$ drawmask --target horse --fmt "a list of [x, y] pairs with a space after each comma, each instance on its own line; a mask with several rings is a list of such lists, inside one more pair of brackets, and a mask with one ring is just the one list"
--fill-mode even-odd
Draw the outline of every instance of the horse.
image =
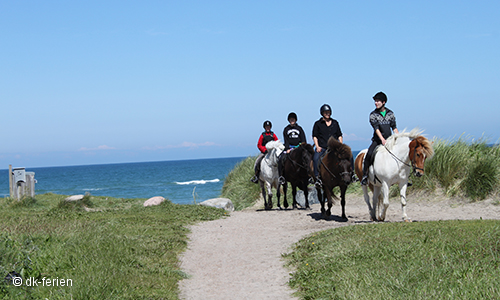
[[[389, 188], [394, 184], [398, 184], [402, 208], [402, 219], [406, 222], [410, 222], [406, 212], [406, 193], [408, 181], [411, 174], [412, 168], [415, 176], [420, 177], [424, 175], [424, 168], [425, 160], [432, 157], [434, 153], [431, 142], [422, 135], [422, 131], [416, 128], [408, 132], [404, 131], [400, 133], [390, 136], [387, 140], [385, 146], [379, 145], [375, 151], [375, 156], [373, 164], [369, 169], [368, 180], [368, 186], [362, 184], [365, 202], [367, 203], [372, 222], [373, 221], [384, 221], [389, 203]], [[367, 149], [365, 149], [357, 155], [355, 162], [355, 172], [360, 179], [363, 175], [363, 167], [364, 159]], [[370, 204], [370, 198], [368, 194], [368, 187], [369, 187], [373, 194], [373, 208]], [[376, 218], [376, 210], [378, 206], [380, 215]], [[383, 201], [383, 205], [379, 204]]]
[[310, 177], [314, 177], [313, 175], [312, 158], [314, 154], [314, 149], [312, 145], [306, 143], [302, 143], [288, 154], [285, 157], [283, 165], [285, 181], [283, 185], [284, 197], [284, 205], [285, 209], [288, 208], [287, 193], [288, 183], [289, 181], [292, 187], [293, 205], [293, 209], [297, 208], [296, 195], [297, 187], [301, 189], [304, 193], [305, 201], [305, 208], [309, 209], [308, 192], [308, 182]]
[[[260, 163], [260, 167], [259, 182], [261, 187], [262, 193], [264, 200], [265, 209], [268, 210], [272, 208], [272, 187], [276, 188], [278, 207], [280, 207], [280, 192], [278, 180], [279, 176], [278, 168], [277, 164], [279, 155], [281, 154], [284, 149], [284, 145], [279, 141], [269, 141], [266, 145], [268, 152], [265, 156]], [[266, 200], [266, 188], [267, 192], [268, 200]]]
[[[338, 199], [333, 192], [333, 188], [337, 186], [340, 188], [341, 193], [342, 219], [347, 220], [345, 213], [345, 196], [348, 185], [352, 182], [352, 177], [353, 173], [352, 166], [352, 152], [349, 146], [338, 141], [337, 139], [330, 137], [328, 141], [328, 148], [324, 157], [320, 160], [319, 171], [322, 183], [321, 188], [317, 187], [317, 194], [321, 204], [321, 212], [324, 217], [329, 217], [331, 214], [331, 208], [333, 204], [333, 198]], [[325, 197], [328, 201], [328, 209], [325, 211]], [[322, 188], [324, 195], [320, 192]]]

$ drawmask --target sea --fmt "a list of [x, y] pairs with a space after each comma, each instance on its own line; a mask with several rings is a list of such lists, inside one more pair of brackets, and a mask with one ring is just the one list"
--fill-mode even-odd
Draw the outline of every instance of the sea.
[[[72, 166], [56, 167], [25, 168], [26, 172], [35, 172], [35, 194], [53, 193], [64, 195], [75, 195], [89, 193], [94, 196], [106, 196], [120, 198], [148, 198], [156, 196], [162, 196], [176, 204], [189, 204], [219, 197], [225, 179], [231, 170], [246, 157], [235, 157], [231, 158], [223, 158], [167, 161]], [[0, 196], [5, 197], [9, 196], [9, 183], [8, 170], [0, 170]], [[24, 166], [12, 166], [15, 168]]]

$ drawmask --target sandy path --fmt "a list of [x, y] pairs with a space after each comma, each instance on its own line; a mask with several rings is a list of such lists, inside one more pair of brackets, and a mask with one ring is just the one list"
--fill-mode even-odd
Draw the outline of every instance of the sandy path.
[[[319, 204], [312, 205], [312, 210], [291, 210], [281, 211], [277, 210], [265, 211], [254, 208], [231, 213], [231, 217], [202, 223], [191, 227], [192, 232], [189, 237], [188, 249], [181, 258], [181, 268], [192, 277], [180, 282], [181, 299], [297, 299], [292, 296], [293, 291], [287, 285], [290, 271], [283, 267], [282, 253], [290, 252], [293, 244], [313, 232], [331, 228], [369, 222], [368, 209], [362, 197], [347, 198], [346, 212], [349, 222], [339, 222], [340, 207], [338, 203], [332, 209], [332, 218], [328, 221], [321, 218]], [[407, 212], [409, 217], [416, 221], [455, 219], [500, 219], [500, 205], [493, 205], [492, 200], [469, 204], [453, 200], [431, 201], [418, 200], [409, 196]], [[391, 202], [387, 215], [386, 221], [401, 221], [401, 208], [399, 202]]]

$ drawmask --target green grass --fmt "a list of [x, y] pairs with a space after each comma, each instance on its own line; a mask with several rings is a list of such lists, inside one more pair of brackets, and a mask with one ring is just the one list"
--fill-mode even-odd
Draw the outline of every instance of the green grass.
[[500, 221], [479, 221], [445, 221], [414, 223], [392, 223], [352, 226], [324, 231], [313, 235], [297, 243], [294, 252], [284, 255], [290, 267], [294, 269], [290, 283], [291, 287], [298, 290], [297, 294], [302, 299], [498, 299], [500, 294], [498, 279], [500, 275]]
[[237, 164], [233, 170], [229, 173], [224, 182], [221, 194], [221, 197], [231, 199], [236, 210], [240, 210], [244, 208], [252, 206], [260, 196], [261, 190], [259, 184], [252, 183], [250, 180], [254, 174], [254, 164], [257, 157], [247, 157], [246, 159]]
[[[65, 195], [45, 194], [20, 202], [7, 198], [0, 199], [0, 299], [178, 299], [177, 282], [188, 275], [180, 270], [177, 256], [186, 248], [188, 230], [185, 226], [200, 221], [216, 219], [225, 215], [224, 210], [195, 205], [177, 205], [167, 201], [158, 206], [145, 208], [141, 205], [146, 199], [122, 199], [86, 196], [83, 200], [70, 203], [63, 202]], [[72, 287], [17, 287], [4, 283], [3, 279], [10, 271], [16, 271], [25, 278], [71, 279], [73, 283]], [[91, 207], [94, 211], [89, 212], [84, 210]]]

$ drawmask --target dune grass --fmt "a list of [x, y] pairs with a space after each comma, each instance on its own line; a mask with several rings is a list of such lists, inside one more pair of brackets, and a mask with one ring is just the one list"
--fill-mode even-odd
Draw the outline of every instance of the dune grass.
[[[468, 141], [464, 137], [454, 141], [436, 140], [433, 144], [435, 154], [433, 158], [426, 161], [425, 168], [425, 176], [418, 178], [411, 176], [413, 186], [408, 189], [408, 193], [421, 192], [435, 192], [438, 188], [444, 190], [447, 196], [458, 196], [467, 198], [471, 201], [478, 201], [498, 194], [498, 189], [500, 185], [500, 145], [492, 146], [488, 145], [486, 140], [481, 139], [473, 141]], [[256, 157], [248, 157], [235, 167], [226, 178], [222, 191], [222, 196], [231, 199], [237, 210], [252, 206], [260, 195], [260, 186], [249, 181], [254, 173], [253, 168]], [[358, 181], [349, 186], [347, 193], [361, 195], [362, 191]], [[391, 197], [396, 197], [400, 193], [394, 185], [391, 189]], [[291, 199], [290, 187], [287, 196]], [[334, 193], [339, 194], [339, 190], [337, 187]]]
[[[69, 203], [63, 201], [65, 195], [45, 194], [20, 202], [6, 198], [0, 199], [0, 299], [178, 299], [178, 281], [188, 276], [179, 269], [177, 256], [186, 248], [188, 230], [185, 226], [195, 222], [216, 219], [225, 215], [224, 210], [195, 205], [177, 205], [167, 201], [158, 206], [145, 208], [141, 205], [145, 199], [122, 199], [86, 196], [83, 200]], [[47, 279], [72, 279], [72, 286], [25, 286], [16, 287], [4, 281], [4, 277], [13, 270], [22, 276], [25, 281], [31, 278], [38, 280]], [[86, 211], [90, 206], [93, 211]]]
[[434, 142], [435, 156], [426, 162], [425, 169], [425, 176], [420, 178], [413, 178], [414, 187], [410, 190], [423, 190], [432, 191], [439, 187], [444, 189], [447, 196], [463, 196], [473, 201], [482, 200], [491, 195], [497, 192], [500, 182], [500, 146], [489, 146], [485, 140], [478, 140], [470, 142], [463, 138], [461, 138], [456, 141], [450, 141], [438, 140]]
[[413, 223], [387, 223], [344, 227], [320, 232], [298, 242], [293, 252], [284, 255], [289, 266], [294, 270], [290, 282], [291, 287], [298, 290], [297, 294], [302, 299], [498, 299], [500, 292], [498, 281], [500, 277], [500, 221], [484, 220], [475, 221], [444, 221]]

